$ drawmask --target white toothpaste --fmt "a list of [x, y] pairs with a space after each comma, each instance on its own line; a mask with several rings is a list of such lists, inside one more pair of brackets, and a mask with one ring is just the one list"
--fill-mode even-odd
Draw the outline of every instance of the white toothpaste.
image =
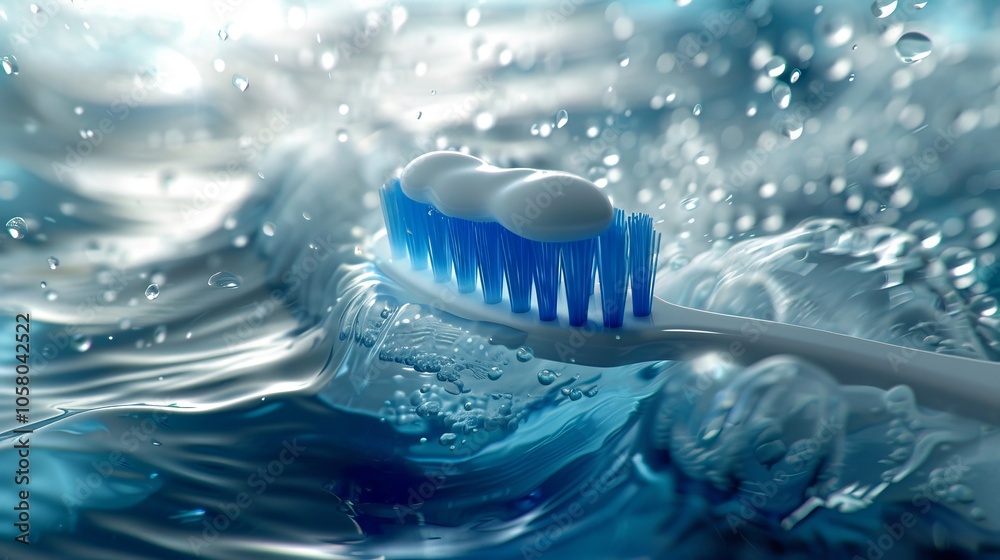
[[532, 240], [554, 242], [579, 240], [598, 236], [608, 228], [613, 218], [613, 208], [609, 199], [597, 186], [583, 178], [567, 173], [523, 168], [505, 169], [495, 167], [473, 156], [451, 151], [437, 151], [425, 154], [411, 161], [402, 171], [400, 180], [403, 191], [411, 199], [432, 205], [447, 216], [475, 221], [494, 221], [521, 236]]

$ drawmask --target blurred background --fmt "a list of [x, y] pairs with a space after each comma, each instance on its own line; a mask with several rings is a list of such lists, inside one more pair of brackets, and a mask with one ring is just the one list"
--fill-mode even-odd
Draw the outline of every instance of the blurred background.
[[[31, 401], [28, 421], [3, 413], [1, 553], [10, 558], [869, 558], [993, 558], [1000, 545], [1000, 496], [990, 479], [1000, 459], [994, 428], [920, 407], [907, 388], [846, 387], [796, 353], [753, 364], [718, 357], [593, 368], [526, 357], [489, 328], [421, 304], [372, 266], [365, 255], [381, 224], [377, 187], [429, 150], [461, 150], [503, 167], [534, 167], [575, 172], [605, 190], [618, 208], [650, 213], [663, 237], [655, 293], [670, 302], [747, 317], [793, 323], [924, 350], [993, 361], [1000, 357], [998, 210], [1000, 206], [1000, 10], [992, 2], [725, 0], [589, 1], [177, 1], [169, 3], [0, 0], [0, 221], [0, 293], [4, 410], [15, 410], [15, 315], [31, 313]], [[16, 543], [16, 443], [19, 429], [31, 428], [31, 546]], [[743, 420], [716, 420], [722, 402], [739, 403]]]

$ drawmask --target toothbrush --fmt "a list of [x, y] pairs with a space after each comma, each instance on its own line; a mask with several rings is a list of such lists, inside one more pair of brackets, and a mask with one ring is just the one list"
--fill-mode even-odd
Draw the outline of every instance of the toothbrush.
[[[415, 159], [379, 191], [386, 228], [375, 237], [371, 249], [377, 267], [424, 303], [468, 320], [510, 327], [497, 330], [494, 340], [530, 347], [535, 356], [590, 366], [610, 367], [626, 363], [683, 359], [718, 351], [747, 364], [777, 354], [795, 354], [826, 370], [841, 384], [866, 385], [887, 389], [899, 385], [909, 385], [921, 405], [994, 424], [1000, 422], [1000, 364], [906, 348], [801, 326], [713, 313], [672, 304], [652, 295], [659, 241], [648, 214], [624, 215], [593, 183], [567, 173], [522, 169], [501, 169], [459, 152], [431, 152]], [[458, 292], [449, 284], [454, 274]]]

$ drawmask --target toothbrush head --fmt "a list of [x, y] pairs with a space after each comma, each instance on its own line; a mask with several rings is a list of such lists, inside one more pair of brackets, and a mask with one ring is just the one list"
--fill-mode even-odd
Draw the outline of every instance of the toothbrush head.
[[613, 206], [600, 189], [584, 179], [566, 173], [521, 169], [501, 170], [471, 156], [453, 152], [432, 152], [418, 158], [405, 168], [400, 179], [391, 180], [380, 188], [380, 199], [393, 261], [408, 259], [412, 271], [426, 270], [429, 263], [435, 282], [444, 283], [455, 280], [461, 294], [481, 290], [484, 304], [493, 305], [507, 299], [513, 314], [535, 312], [541, 322], [557, 321], [562, 302], [570, 326], [584, 326], [588, 321], [592, 299], [600, 298], [601, 321], [606, 328], [622, 327], [630, 290], [633, 316], [646, 317], [652, 313], [653, 290], [660, 236], [653, 228], [652, 218], [645, 214], [628, 215]]

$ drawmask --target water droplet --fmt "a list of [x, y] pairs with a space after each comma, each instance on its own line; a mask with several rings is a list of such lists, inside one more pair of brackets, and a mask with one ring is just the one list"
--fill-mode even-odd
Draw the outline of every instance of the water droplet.
[[337, 140], [342, 143], [346, 143], [349, 139], [349, 135], [346, 129], [339, 129], [336, 134], [337, 136]]
[[695, 210], [699, 204], [699, 198], [695, 197], [686, 197], [680, 201], [680, 204], [683, 209], [689, 211]]
[[833, 47], [838, 47], [847, 43], [853, 35], [853, 27], [850, 18], [844, 14], [833, 16], [823, 24], [822, 31], [824, 39], [828, 46]]
[[481, 18], [481, 13], [479, 9], [474, 7], [468, 10], [466, 14], [465, 20], [467, 27], [475, 27], [479, 22]]
[[710, 161], [710, 156], [706, 152], [702, 151], [694, 157], [694, 162], [699, 165], [707, 165]]
[[539, 383], [546, 386], [552, 384], [556, 380], [557, 374], [553, 371], [548, 369], [544, 369], [538, 372], [537, 376]]
[[159, 296], [160, 292], [159, 286], [156, 284], [150, 284], [145, 291], [145, 297], [151, 301], [155, 299]]
[[213, 287], [228, 289], [235, 289], [241, 287], [242, 280], [239, 276], [227, 271], [221, 271], [212, 275], [207, 283]]
[[784, 109], [789, 107], [791, 99], [791, 90], [788, 84], [779, 81], [772, 90], [772, 99], [779, 108]]
[[234, 74], [232, 77], [232, 85], [242, 92], [247, 90], [249, 86], [249, 81], [246, 77], [239, 74]]
[[756, 103], [752, 102], [751, 102], [747, 104], [746, 114], [747, 116], [752, 117], [756, 115], [757, 111], [757, 107]]
[[568, 393], [568, 397], [573, 401], [579, 400], [583, 395], [579, 388], [571, 388]]
[[595, 386], [590, 388], [583, 392], [584, 396], [588, 397], [589, 398], [595, 397], [598, 393], [599, 392], [599, 388]]
[[898, 0], [875, 0], [872, 5], [872, 13], [878, 18], [885, 18], [892, 14], [898, 4]]
[[775, 56], [765, 64], [764, 71], [771, 77], [777, 77], [784, 73], [786, 67], [786, 63], [785, 59], [779, 56]]
[[619, 56], [618, 60], [618, 64], [622, 67], [626, 67], [628, 66], [630, 61], [630, 57], [626, 54], [623, 54]]
[[529, 361], [534, 357], [532, 349], [530, 347], [522, 346], [516, 352], [516, 356], [517, 360], [521, 362], [525, 362]]
[[787, 120], [781, 125], [780, 130], [782, 134], [792, 140], [799, 138], [802, 134], [804, 127], [803, 122], [793, 118]]
[[474, 121], [475, 127], [479, 130], [485, 131], [490, 129], [494, 126], [495, 122], [495, 118], [490, 112], [479, 113], [479, 114], [475, 116]]
[[27, 225], [24, 219], [20, 217], [13, 217], [6, 224], [9, 235], [14, 239], [23, 239], [26, 233]]
[[702, 112], [702, 108], [701, 104], [696, 104], [693, 108], [692, 112], [694, 116], [700, 116]]
[[876, 164], [873, 170], [873, 185], [880, 187], [890, 187], [896, 185], [903, 176], [903, 166], [893, 161], [883, 161]]
[[57, 257], [51, 256], [47, 259], [47, 261], [50, 269], [54, 270], [58, 268], [60, 262]]
[[913, 8], [918, 10], [922, 9], [927, 5], [927, 1], [925, 0], [919, 0], [913, 3]]
[[80, 334], [76, 334], [71, 339], [71, 344], [74, 349], [79, 352], [85, 352], [91, 348], [92, 344], [92, 337]]
[[167, 328], [163, 325], [159, 325], [154, 331], [154, 342], [159, 344], [164, 342], [166, 338], [167, 334]]
[[220, 40], [225, 41], [228, 39], [229, 35], [226, 29], [225, 28], [218, 30], [218, 36]]
[[503, 374], [503, 372], [501, 369], [494, 367], [487, 374], [488, 380], [495, 381], [501, 378]]
[[563, 128], [567, 124], [568, 120], [568, 112], [564, 109], [560, 109], [556, 115], [556, 128]]
[[903, 63], [914, 63], [926, 58], [931, 54], [932, 48], [932, 42], [927, 36], [917, 32], [909, 32], [902, 35], [897, 42], [895, 47], [897, 55]]
[[931, 249], [938, 246], [942, 239], [942, 233], [941, 229], [936, 223], [926, 220], [916, 220], [906, 230], [917, 237], [921, 244], [926, 249]]
[[967, 486], [960, 484], [955, 484], [948, 488], [948, 498], [958, 502], [967, 503], [974, 500], [974, 495], [972, 490]]
[[46, 300], [50, 301], [54, 301], [58, 299], [58, 292], [54, 291], [55, 290], [50, 290], [45, 294]]
[[262, 226], [262, 232], [265, 236], [272, 237], [275, 233], [275, 225], [271, 222], [265, 222]]
[[16, 59], [12, 54], [7, 56], [3, 56], [0, 62], [4, 70], [7, 75], [18, 75], [19, 71], [19, 66]]
[[992, 316], [996, 314], [998, 310], [998, 302], [996, 298], [988, 295], [977, 295], [972, 298], [969, 303], [969, 307], [970, 311], [978, 315], [985, 316]]
[[43, 281], [40, 282], [40, 287], [43, 289], [47, 288], [47, 282]]
[[974, 271], [976, 258], [974, 254], [967, 249], [956, 247], [950, 247], [941, 254], [941, 261], [945, 266], [951, 276], [958, 277], [966, 276]]
[[800, 79], [801, 75], [801, 70], [800, 70], [796, 68], [791, 72], [790, 77], [790, 83], [794, 84], [795, 83]]
[[457, 435], [453, 433], [448, 432], [441, 435], [439, 439], [439, 443], [444, 446], [447, 446], [451, 444], [457, 439]]
[[848, 78], [848, 81], [851, 82], [855, 81], [855, 77], [856, 77], [855, 73], [851, 73]]

